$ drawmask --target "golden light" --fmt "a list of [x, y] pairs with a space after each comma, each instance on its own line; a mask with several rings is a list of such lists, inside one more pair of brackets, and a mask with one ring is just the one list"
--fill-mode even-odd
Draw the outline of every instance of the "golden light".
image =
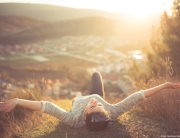
[[108, 0], [104, 0], [105, 2], [99, 8], [107, 11], [111, 11], [125, 13], [131, 15], [136, 18], [143, 19], [143, 18], [153, 14], [162, 14], [164, 11], [165, 10], [169, 11], [172, 6], [173, 3], [172, 0], [138, 0], [117, 0], [111, 1], [115, 4], [109, 3], [108, 4]]
[[102, 11], [116, 12], [129, 14], [135, 17], [136, 18], [143, 18], [149, 15], [154, 14], [162, 14], [164, 10], [168, 10], [168, 13], [173, 4], [173, 0], [1, 0], [1, 2], [9, 2], [7, 1], [15, 2], [40, 3], [63, 6], [75, 8], [91, 9], [104, 10]]
[[143, 18], [153, 14], [162, 14], [164, 10], [170, 10], [171, 6], [172, 8], [173, 0], [67, 0], [61, 1], [55, 0], [50, 2], [56, 2], [57, 5], [67, 5], [71, 7], [78, 8], [96, 9], [106, 11], [112, 12], [125, 13], [133, 16], [136, 18], [143, 19]]

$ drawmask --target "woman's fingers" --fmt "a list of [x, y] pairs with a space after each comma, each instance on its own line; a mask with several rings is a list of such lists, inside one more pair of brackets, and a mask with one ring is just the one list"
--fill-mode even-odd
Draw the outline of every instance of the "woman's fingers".
[[5, 103], [1, 103], [0, 106], [0, 111], [3, 112], [7, 109], [5, 108], [7, 108]]
[[4, 113], [11, 111], [13, 106], [13, 104], [11, 104], [11, 101], [6, 101], [8, 102], [1, 102], [0, 105], [0, 111], [2, 112], [6, 112]]
[[0, 111], [2, 112], [4, 110], [4, 106], [2, 101], [0, 104]]
[[0, 109], [3, 111], [5, 108], [5, 102], [1, 102], [0, 105]]
[[4, 113], [10, 112], [11, 110], [11, 108], [9, 108], [5, 110]]
[[11, 111], [11, 110], [15, 108], [16, 104], [15, 102], [16, 98], [9, 100], [5, 102], [0, 102], [0, 112], [6, 112], [4, 113], [9, 112]]
[[8, 101], [5, 105], [4, 113], [5, 111], [5, 113], [11, 111], [13, 106], [11, 102]]
[[180, 88], [180, 82], [176, 83], [175, 82], [172, 86], [172, 88], [177, 89], [175, 88]]

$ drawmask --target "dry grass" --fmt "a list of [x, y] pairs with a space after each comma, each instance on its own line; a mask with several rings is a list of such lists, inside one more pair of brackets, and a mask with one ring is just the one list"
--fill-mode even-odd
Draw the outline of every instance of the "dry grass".
[[[102, 137], [106, 138], [113, 137], [134, 137], [135, 132], [131, 132], [132, 130], [132, 126], [124, 126], [127, 120], [130, 116], [123, 115], [120, 121], [108, 126], [107, 131], [99, 132], [92, 132], [88, 131], [85, 127], [78, 129], [72, 129], [65, 125], [61, 123], [59, 123], [57, 119], [49, 115], [38, 112], [34, 112], [24, 108], [18, 107], [11, 112], [6, 114], [0, 112], [0, 137], [6, 138], [13, 137], [11, 138], [21, 137], [46, 138], [50, 137], [54, 138], [61, 137], [72, 137], [76, 138], [83, 137]], [[167, 134], [173, 134], [173, 130], [180, 131], [180, 127], [178, 123], [180, 122], [180, 112], [179, 108], [180, 100], [180, 94], [179, 90], [172, 90], [166, 89], [168, 90], [164, 90], [142, 102], [132, 110], [131, 115], [140, 110], [150, 119], [157, 117], [161, 119], [162, 122], [166, 124], [166, 128]], [[20, 89], [12, 96], [15, 97], [33, 100], [41, 100], [39, 99], [49, 100], [67, 110], [71, 110], [71, 99], [61, 99], [55, 100], [43, 97], [36, 91], [32, 91], [28, 90], [25, 91]], [[137, 84], [140, 89], [144, 89], [149, 88], [155, 86], [164, 82], [166, 80], [162, 79], [153, 79], [146, 84], [142, 81]], [[107, 96], [106, 100], [111, 103], [116, 103], [122, 100], [122, 98], [109, 99]], [[135, 117], [136, 122], [132, 122], [135, 125], [140, 122], [136, 119], [141, 117]], [[148, 131], [144, 135], [148, 136]], [[142, 134], [138, 133], [138, 136]], [[125, 120], [124, 122], [121, 120]], [[141, 128], [141, 126], [138, 127]]]
[[[139, 105], [145, 114], [151, 117], [155, 117], [163, 119], [163, 121], [167, 124], [168, 128], [168, 131], [177, 130], [179, 130], [180, 132], [180, 124], [179, 126], [180, 118], [180, 90], [178, 89], [175, 90], [171, 89], [165, 89], [156, 94], [144, 101], [139, 104]], [[146, 84], [142, 82], [139, 85], [140, 88], [150, 88], [157, 85], [167, 81], [162, 78], [158, 78], [160, 79], [152, 79]], [[173, 79], [172, 82], [178, 82], [178, 80], [177, 79]]]
[[[27, 128], [35, 125], [39, 121], [37, 121], [40, 116], [41, 116], [39, 112], [32, 112], [31, 110], [24, 108], [20, 107], [16, 107], [16, 109], [8, 113], [0, 113], [0, 136], [4, 137], [2, 138], [12, 136], [21, 131], [21, 132], [25, 130]], [[15, 97], [32, 100], [39, 100], [40, 98], [40, 94], [37, 92], [30, 90], [26, 90], [20, 89], [18, 90], [12, 94], [9, 98]]]

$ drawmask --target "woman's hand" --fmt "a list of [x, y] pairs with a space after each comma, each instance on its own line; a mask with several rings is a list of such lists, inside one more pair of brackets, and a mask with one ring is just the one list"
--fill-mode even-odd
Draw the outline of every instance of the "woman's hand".
[[175, 89], [180, 88], [180, 82], [176, 83], [166, 82], [165, 84], [166, 88], [168, 88]]
[[180, 88], [180, 82], [176, 83], [167, 82], [165, 83], [164, 83], [160, 85], [153, 87], [149, 89], [144, 90], [144, 94], [145, 98], [149, 97], [162, 90], [167, 88], [176, 89]]
[[16, 107], [18, 98], [14, 98], [14, 99], [9, 100], [5, 102], [0, 102], [0, 111], [2, 112], [6, 112], [4, 113], [9, 112], [12, 110]]

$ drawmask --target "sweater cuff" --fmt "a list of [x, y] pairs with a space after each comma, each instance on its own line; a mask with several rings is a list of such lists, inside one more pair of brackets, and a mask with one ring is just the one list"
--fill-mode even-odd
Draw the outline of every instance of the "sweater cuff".
[[144, 90], [141, 90], [140, 92], [144, 100], [146, 99], [144, 94]]
[[45, 110], [45, 102], [43, 101], [41, 101], [42, 106], [41, 111], [42, 112], [46, 111]]

